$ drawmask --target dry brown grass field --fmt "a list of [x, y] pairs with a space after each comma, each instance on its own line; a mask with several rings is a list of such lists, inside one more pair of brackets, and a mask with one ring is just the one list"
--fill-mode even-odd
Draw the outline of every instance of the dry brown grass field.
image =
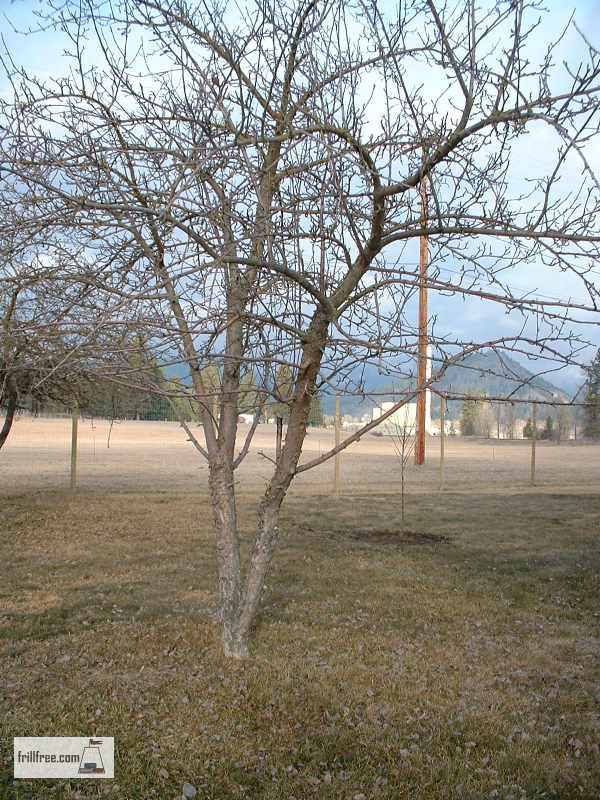
[[[221, 658], [214, 616], [215, 567], [204, 469], [175, 424], [135, 423], [117, 425], [108, 451], [104, 427], [82, 422], [80, 491], [74, 496], [63, 490], [68, 476], [68, 421], [20, 420], [13, 440], [0, 455], [0, 562], [3, 566], [0, 599], [2, 769], [0, 797], [12, 800], [107, 798], [118, 800], [174, 800], [186, 780], [198, 788], [197, 800], [510, 800], [589, 800], [600, 797], [600, 496], [600, 457], [597, 447], [540, 445], [538, 455], [540, 488], [528, 489], [528, 448], [520, 444], [449, 441], [447, 492], [437, 492], [437, 442], [432, 441], [428, 466], [411, 470], [406, 524], [402, 525], [395, 461], [390, 441], [367, 437], [343, 459], [344, 489], [339, 499], [331, 495], [331, 464], [303, 477], [285, 504], [281, 538], [249, 661], [231, 664]], [[92, 735], [116, 737], [116, 781], [12, 782], [13, 735]], [[257, 450], [271, 454], [274, 436], [266, 427], [243, 469], [240, 506], [245, 542], [252, 534], [254, 500], [268, 471]], [[312, 430], [307, 444], [314, 454], [330, 442], [331, 433]]]
[[[206, 489], [208, 473], [206, 465], [194, 449], [177, 423], [134, 421], [116, 423], [113, 427], [108, 448], [109, 422], [87, 419], [79, 422], [78, 479], [80, 489], [94, 491], [194, 491]], [[70, 462], [70, 419], [43, 419], [23, 416], [18, 419], [0, 458], [0, 494], [62, 489], [68, 485]], [[530, 458], [529, 442], [446, 437], [446, 489], [453, 490], [512, 491], [528, 489]], [[369, 434], [341, 454], [343, 491], [397, 491], [399, 484], [399, 464], [391, 438]], [[537, 445], [536, 483], [541, 487], [592, 489], [600, 484], [600, 446], [571, 442], [558, 445], [539, 441]], [[271, 473], [271, 463], [261, 455], [275, 456], [275, 428], [270, 425], [260, 425], [249, 455], [238, 472], [240, 488], [255, 491], [265, 484]], [[407, 469], [408, 491], [429, 491], [437, 489], [439, 482], [439, 439], [430, 436], [427, 444], [428, 458], [425, 467]], [[327, 491], [333, 484], [333, 460], [316, 469], [300, 474], [294, 483], [294, 491]], [[310, 429], [304, 448], [303, 460], [310, 460], [334, 445], [332, 429]], [[240, 425], [240, 440], [248, 430], [248, 426]]]

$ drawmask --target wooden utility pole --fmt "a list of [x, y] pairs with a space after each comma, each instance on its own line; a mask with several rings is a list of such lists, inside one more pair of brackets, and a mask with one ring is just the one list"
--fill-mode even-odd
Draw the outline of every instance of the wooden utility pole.
[[440, 491], [443, 491], [444, 487], [444, 477], [445, 441], [445, 410], [446, 400], [444, 396], [440, 396], [440, 477]]
[[[338, 393], [336, 396], [335, 411], [335, 446], [338, 447], [341, 441], [341, 427], [340, 404], [340, 397]], [[337, 452], [334, 458], [334, 490], [336, 495], [340, 495], [340, 462], [341, 454]]]
[[531, 486], [535, 486], [536, 456], [537, 425], [537, 403], [533, 401], [532, 408], [532, 424], [531, 447], [530, 482]]
[[[427, 280], [428, 238], [425, 234], [420, 236], [419, 281], [419, 322], [418, 345], [417, 380], [418, 388], [423, 387], [427, 379], [427, 353], [428, 337], [427, 333], [428, 311]], [[417, 408], [415, 454], [415, 464], [424, 465], [425, 458], [426, 390], [420, 389], [417, 396]], [[421, 213], [421, 223], [424, 228], [428, 221], [428, 205], [426, 177], [422, 177], [420, 185]]]
[[72, 411], [72, 425], [71, 448], [70, 480], [70, 489], [74, 492], [77, 486], [77, 455], [78, 433], [78, 410], [75, 406]]
[[281, 456], [282, 446], [283, 424], [283, 418], [278, 416], [276, 419], [276, 463], [278, 464]]

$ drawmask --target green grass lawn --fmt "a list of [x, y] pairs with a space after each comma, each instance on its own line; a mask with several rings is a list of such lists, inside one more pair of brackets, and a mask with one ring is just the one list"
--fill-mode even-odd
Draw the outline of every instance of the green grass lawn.
[[[189, 494], [35, 495], [4, 500], [0, 517], [2, 744], [2, 798], [114, 797], [120, 800], [174, 800], [186, 780], [198, 788], [197, 798], [340, 799], [600, 798], [600, 496], [539, 493], [509, 496], [456, 494], [409, 496], [406, 526], [400, 525], [400, 498], [391, 494], [331, 498], [293, 495], [285, 505], [282, 544], [270, 579], [250, 661], [231, 664], [222, 659], [214, 619], [215, 569], [207, 499]], [[115, 736], [115, 781], [12, 782], [12, 736]], [[253, 531], [249, 501], [240, 501], [247, 536]]]

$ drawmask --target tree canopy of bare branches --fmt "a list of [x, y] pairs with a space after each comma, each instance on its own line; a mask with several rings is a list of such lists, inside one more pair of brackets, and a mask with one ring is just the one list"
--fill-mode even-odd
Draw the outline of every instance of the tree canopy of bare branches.
[[[8, 56], [3, 57], [15, 98], [3, 104], [0, 142], [3, 184], [22, 198], [21, 227], [70, 268], [72, 279], [88, 289], [81, 308], [138, 332], [145, 352], [161, 364], [183, 363], [188, 379], [186, 394], [199, 412], [203, 434], [185, 427], [200, 455], [208, 460], [214, 517], [224, 651], [230, 656], [245, 657], [268, 569], [278, 542], [280, 507], [295, 475], [333, 456], [333, 450], [310, 461], [300, 461], [313, 396], [331, 386], [362, 392], [361, 368], [373, 362], [396, 376], [412, 374], [418, 339], [413, 299], [420, 282], [413, 255], [420, 235], [430, 235], [429, 292], [503, 308], [520, 321], [510, 330], [475, 338], [430, 326], [439, 364], [431, 382], [449, 365], [479, 348], [543, 355], [549, 365], [576, 363], [585, 340], [580, 327], [595, 325], [598, 298], [593, 276], [600, 240], [600, 188], [588, 153], [599, 141], [600, 53], [582, 36], [573, 63], [556, 66], [561, 40], [541, 41], [538, 0], [445, 3], [440, 0], [404, 0], [396, 8], [370, 0], [349, 4], [336, 0], [266, 0], [238, 6], [165, 0], [116, 0], [112, 3], [66, 0], [40, 17], [40, 27], [57, 26], [69, 39], [70, 56], [59, 78], [39, 80]], [[286, 403], [288, 424], [281, 452], [257, 510], [257, 524], [249, 564], [242, 565], [234, 475], [249, 449], [255, 425], [243, 442], [236, 437], [241, 388], [249, 376], [256, 387], [256, 422], [265, 403]], [[557, 299], [516, 289], [525, 268], [570, 275], [582, 297]], [[519, 158], [526, 135], [544, 129], [552, 145], [541, 170]], [[426, 219], [421, 213], [419, 187], [426, 178], [430, 197]], [[292, 375], [284, 398], [276, 376], [283, 366]], [[385, 415], [341, 442], [343, 449], [384, 419]]]
[[77, 406], [85, 392], [86, 376], [85, 363], [93, 343], [93, 364], [97, 358], [97, 341], [94, 322], [87, 325], [81, 315], [80, 302], [82, 298], [80, 287], [64, 280], [59, 267], [47, 265], [33, 247], [20, 252], [13, 240], [2, 252], [0, 275], [0, 408], [4, 410], [4, 419], [0, 432], [0, 450], [7, 441], [17, 412], [25, 407], [34, 410], [37, 405], [51, 402], [70, 407]]

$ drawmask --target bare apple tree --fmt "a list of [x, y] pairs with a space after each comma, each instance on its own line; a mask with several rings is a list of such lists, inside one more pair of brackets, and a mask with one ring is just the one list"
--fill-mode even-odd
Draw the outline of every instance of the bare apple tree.
[[404, 526], [406, 515], [406, 471], [414, 456], [416, 437], [415, 421], [407, 413], [409, 406], [405, 406], [393, 415], [384, 425], [384, 433], [391, 437], [392, 442], [400, 470], [401, 521]]
[[[92, 340], [83, 333], [80, 303], [82, 296], [79, 285], [66, 284], [59, 264], [49, 265], [35, 248], [20, 249], [15, 238], [0, 239], [4, 246], [0, 247], [0, 412], [4, 417], [0, 430], [0, 449], [4, 446], [10, 434], [17, 412], [27, 409], [34, 412], [40, 404], [55, 403], [69, 408], [76, 406], [85, 389], [86, 379], [82, 368]], [[94, 363], [97, 350], [94, 343]]]
[[77, 408], [86, 410], [111, 378], [125, 384], [122, 390], [129, 391], [125, 376], [132, 375], [134, 384], [147, 383], [152, 372], [145, 363], [139, 363], [139, 338], [119, 313], [119, 302], [97, 304], [98, 298], [93, 296], [95, 289], [80, 278], [80, 265], [86, 261], [81, 252], [71, 249], [67, 250], [46, 236], [46, 226], [36, 221], [37, 214], [27, 207], [27, 195], [21, 196], [6, 182], [0, 184], [0, 212], [2, 219], [0, 226], [0, 412], [3, 416], [0, 432], [0, 449], [4, 446], [10, 435], [16, 415], [21, 411], [35, 412], [49, 406], [62, 411]]
[[[278, 541], [280, 508], [293, 479], [354, 442], [415, 396], [409, 391], [388, 412], [316, 459], [300, 461], [313, 396], [319, 391], [363, 392], [363, 366], [376, 363], [395, 380], [412, 377], [418, 342], [414, 301], [420, 282], [414, 256], [419, 236], [429, 234], [430, 254], [427, 283], [431, 293], [505, 309], [518, 323], [477, 340], [430, 322], [430, 335], [440, 366], [430, 381], [476, 348], [544, 355], [544, 370], [576, 362], [586, 339], [578, 325], [596, 325], [597, 294], [591, 270], [598, 256], [600, 191], [588, 154], [598, 132], [600, 61], [598, 51], [581, 36], [573, 64], [555, 67], [562, 39], [548, 45], [538, 0], [487, 3], [404, 0], [395, 8], [373, 1], [266, 0], [242, 5], [174, 0], [61, 0], [42, 22], [69, 36], [70, 61], [56, 80], [37, 78], [5, 56], [15, 100], [4, 104], [1, 141], [4, 178], [31, 198], [32, 224], [44, 223], [44, 235], [82, 254], [79, 277], [92, 291], [97, 308], [114, 301], [121, 321], [139, 332], [157, 364], [180, 362], [189, 376], [185, 393], [200, 415], [202, 436], [185, 426], [196, 450], [207, 460], [215, 527], [223, 648], [228, 656], [245, 657], [267, 573]], [[258, 510], [250, 563], [242, 565], [234, 475], [249, 450], [256, 423], [242, 442], [236, 437], [240, 397], [250, 379], [256, 394], [256, 422], [264, 404], [287, 404], [287, 432]], [[559, 300], [516, 289], [528, 269], [538, 275], [571, 274], [584, 298]], [[547, 131], [547, 162], [540, 167], [521, 158], [528, 131]], [[422, 212], [418, 190], [426, 177], [430, 195], [426, 216]], [[293, 376], [284, 398], [277, 387], [282, 367]]]

